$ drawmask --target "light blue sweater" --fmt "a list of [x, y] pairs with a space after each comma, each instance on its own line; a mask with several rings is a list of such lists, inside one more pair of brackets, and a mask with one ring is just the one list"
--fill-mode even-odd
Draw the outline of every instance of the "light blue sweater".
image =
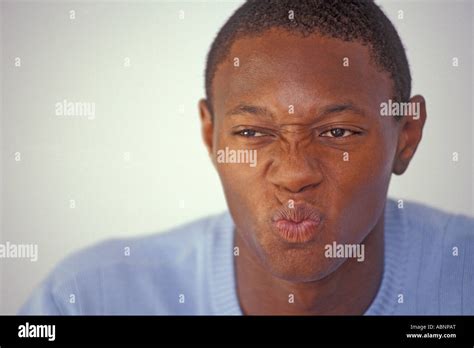
[[[137, 238], [107, 241], [74, 254], [61, 263], [40, 286], [20, 311], [20, 314], [175, 314], [242, 315], [237, 298], [233, 259], [233, 222], [228, 212], [183, 226], [166, 233]], [[404, 202], [404, 208], [400, 210], [394, 201], [388, 199], [385, 212], [385, 254], [383, 279], [377, 295], [366, 314], [403, 315], [474, 314], [474, 219], [465, 216], [448, 214], [419, 204]]]

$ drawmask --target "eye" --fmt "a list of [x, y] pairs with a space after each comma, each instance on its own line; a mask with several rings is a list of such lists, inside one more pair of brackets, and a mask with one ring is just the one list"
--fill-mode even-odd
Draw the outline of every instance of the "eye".
[[254, 137], [261, 137], [266, 135], [267, 134], [251, 129], [244, 129], [240, 131], [238, 131], [234, 134], [236, 134], [240, 136], [249, 138]]
[[355, 134], [359, 134], [357, 132], [342, 128], [333, 128], [321, 134], [321, 136], [325, 137], [338, 138], [342, 138], [350, 136]]

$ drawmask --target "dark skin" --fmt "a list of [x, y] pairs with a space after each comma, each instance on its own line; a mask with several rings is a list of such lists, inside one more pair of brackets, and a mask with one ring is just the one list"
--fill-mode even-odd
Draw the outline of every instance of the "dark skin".
[[[235, 242], [240, 254], [235, 257], [237, 288], [240, 305], [244, 314], [289, 315], [339, 314], [363, 314], [371, 304], [379, 288], [383, 271], [384, 209], [391, 175], [404, 173], [421, 139], [426, 116], [425, 102], [422, 96], [413, 96], [410, 101], [420, 103], [420, 118], [403, 117], [399, 120], [380, 116], [380, 104], [394, 97], [393, 82], [388, 73], [377, 67], [371, 58], [369, 48], [359, 43], [312, 35], [306, 38], [278, 29], [272, 29], [257, 37], [244, 37], [234, 43], [226, 60], [219, 65], [213, 81], [213, 117], [205, 99], [199, 102], [203, 137], [221, 179], [229, 208], [236, 227]], [[272, 229], [270, 220], [274, 211], [284, 205], [291, 201], [308, 203], [323, 213], [316, 239], [306, 243], [296, 244], [284, 242]], [[257, 166], [216, 162], [216, 152], [226, 147], [233, 149], [255, 149], [258, 155]], [[365, 244], [365, 261], [359, 262], [354, 258], [327, 258], [323, 248], [334, 241], [340, 244]], [[349, 57], [350, 67], [343, 67], [343, 57]], [[234, 57], [239, 57], [240, 67], [234, 67]]]

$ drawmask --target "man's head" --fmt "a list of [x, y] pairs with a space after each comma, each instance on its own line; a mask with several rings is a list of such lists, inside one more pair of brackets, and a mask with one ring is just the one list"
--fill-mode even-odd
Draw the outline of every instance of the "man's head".
[[[343, 261], [324, 257], [324, 247], [330, 243], [351, 244], [363, 242], [382, 216], [391, 174], [403, 174], [420, 141], [425, 116], [424, 99], [418, 95], [410, 100], [421, 104], [421, 117], [417, 120], [411, 117], [380, 117], [380, 105], [388, 100], [409, 101], [411, 79], [406, 56], [399, 38], [391, 23], [374, 3], [367, 1], [278, 1], [249, 1], [239, 8], [220, 31], [211, 49], [206, 70], [206, 85], [207, 99], [199, 102], [204, 139], [221, 179], [229, 207], [239, 236], [248, 250], [273, 275], [291, 281], [309, 281], [323, 278], [337, 269]], [[301, 214], [312, 231], [302, 239], [285, 236], [275, 218], [301, 219]], [[255, 167], [233, 161], [219, 161], [216, 154], [224, 149], [256, 151], [258, 161]], [[291, 209], [298, 209], [293, 215]]]

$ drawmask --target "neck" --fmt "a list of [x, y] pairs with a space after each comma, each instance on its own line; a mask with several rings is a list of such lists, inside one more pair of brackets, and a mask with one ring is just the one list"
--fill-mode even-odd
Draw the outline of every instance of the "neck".
[[[260, 261], [246, 248], [246, 244], [236, 232], [236, 244], [241, 252], [239, 257], [235, 258], [237, 285], [237, 291], [241, 308], [244, 314], [255, 315], [361, 315], [368, 309], [378, 291], [383, 273], [384, 244], [384, 224], [383, 215], [364, 241], [366, 256], [364, 262], [359, 262], [354, 258], [348, 259], [334, 272], [322, 279], [312, 282], [294, 283], [275, 277], [263, 267]], [[289, 294], [294, 295], [295, 301], [289, 306]]]

